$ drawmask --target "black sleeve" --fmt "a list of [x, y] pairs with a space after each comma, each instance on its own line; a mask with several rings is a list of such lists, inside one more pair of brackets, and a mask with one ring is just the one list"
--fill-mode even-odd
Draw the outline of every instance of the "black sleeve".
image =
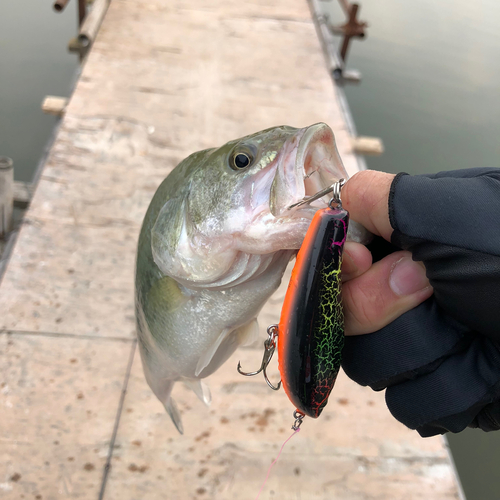
[[458, 432], [468, 426], [491, 430], [500, 429], [500, 169], [471, 169], [416, 177], [400, 174], [393, 180], [389, 202], [390, 221], [394, 231], [391, 242], [397, 247], [411, 251], [414, 259], [423, 261], [434, 290], [434, 296], [379, 331], [369, 335], [346, 338], [343, 366], [347, 374], [356, 381], [377, 390], [386, 389], [386, 401], [390, 410], [397, 419], [426, 437], [448, 431]]
[[419, 176], [397, 175], [391, 187], [389, 215], [393, 230], [392, 243], [401, 248], [412, 252], [414, 260], [423, 261], [438, 304], [453, 317], [471, 328], [500, 342], [500, 169], [469, 169], [465, 170], [439, 173], [431, 176]]

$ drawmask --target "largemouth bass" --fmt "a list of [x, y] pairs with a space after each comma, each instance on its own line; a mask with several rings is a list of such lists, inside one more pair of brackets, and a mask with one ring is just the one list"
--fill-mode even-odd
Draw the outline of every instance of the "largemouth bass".
[[[146, 213], [139, 238], [136, 271], [136, 311], [139, 345], [146, 380], [171, 417], [179, 432], [183, 432], [180, 414], [171, 396], [172, 387], [176, 381], [186, 382], [206, 405], [210, 403], [210, 392], [202, 380], [218, 369], [239, 346], [253, 342], [258, 335], [257, 316], [263, 305], [280, 284], [285, 268], [300, 246], [316, 211], [327, 206], [328, 198], [295, 208], [290, 206], [341, 179], [348, 177], [336, 148], [333, 133], [326, 124], [318, 124], [301, 129], [284, 126], [271, 128], [228, 143], [219, 148], [205, 150], [193, 154], [180, 163], [159, 186]], [[361, 232], [350, 239], [360, 240]]]

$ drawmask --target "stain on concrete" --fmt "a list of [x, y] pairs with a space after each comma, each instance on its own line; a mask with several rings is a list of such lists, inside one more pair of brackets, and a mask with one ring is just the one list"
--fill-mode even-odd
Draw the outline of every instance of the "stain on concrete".
[[275, 409], [270, 408], [266, 408], [261, 416], [260, 414], [254, 423], [262, 429], [268, 426], [270, 417], [276, 413]]
[[136, 472], [143, 473], [150, 468], [146, 465], [143, 465], [139, 466], [134, 463], [132, 463], [128, 466], [128, 470], [132, 472]]
[[195, 441], [198, 442], [209, 437], [210, 437], [211, 433], [210, 430], [206, 430], [208, 431], [205, 431], [195, 438]]
[[203, 468], [199, 470], [197, 474], [200, 478], [205, 476], [207, 474], [208, 470], [207, 468]]

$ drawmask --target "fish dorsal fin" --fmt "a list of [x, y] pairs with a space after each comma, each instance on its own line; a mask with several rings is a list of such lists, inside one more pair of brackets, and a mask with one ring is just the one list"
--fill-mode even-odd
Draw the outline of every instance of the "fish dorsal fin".
[[258, 326], [255, 318], [252, 321], [240, 327], [234, 329], [228, 328], [224, 329], [209, 348], [200, 358], [196, 367], [195, 376], [199, 376], [209, 365], [215, 365], [215, 369], [224, 363], [239, 345], [247, 345], [255, 340], [258, 336]]

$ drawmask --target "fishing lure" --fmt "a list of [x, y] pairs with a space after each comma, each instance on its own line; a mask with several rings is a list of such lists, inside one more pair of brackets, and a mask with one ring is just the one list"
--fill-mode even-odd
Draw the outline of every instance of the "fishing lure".
[[[289, 399], [296, 408], [294, 414], [295, 422], [292, 429], [297, 430], [305, 416], [317, 418], [325, 407], [340, 368], [344, 337], [344, 320], [341, 291], [341, 275], [342, 253], [348, 230], [349, 214], [342, 206], [339, 192], [345, 180], [341, 179], [331, 187], [289, 208], [309, 203], [333, 191], [333, 196], [328, 208], [317, 211], [313, 219], [298, 253], [282, 308], [279, 324], [269, 326], [262, 365], [258, 371], [249, 373], [242, 372], [238, 363], [238, 371], [244, 375], [254, 375], [263, 371], [265, 379], [269, 386], [277, 391], [282, 384]], [[278, 344], [278, 362], [282, 381], [275, 387], [268, 379], [266, 369]]]

